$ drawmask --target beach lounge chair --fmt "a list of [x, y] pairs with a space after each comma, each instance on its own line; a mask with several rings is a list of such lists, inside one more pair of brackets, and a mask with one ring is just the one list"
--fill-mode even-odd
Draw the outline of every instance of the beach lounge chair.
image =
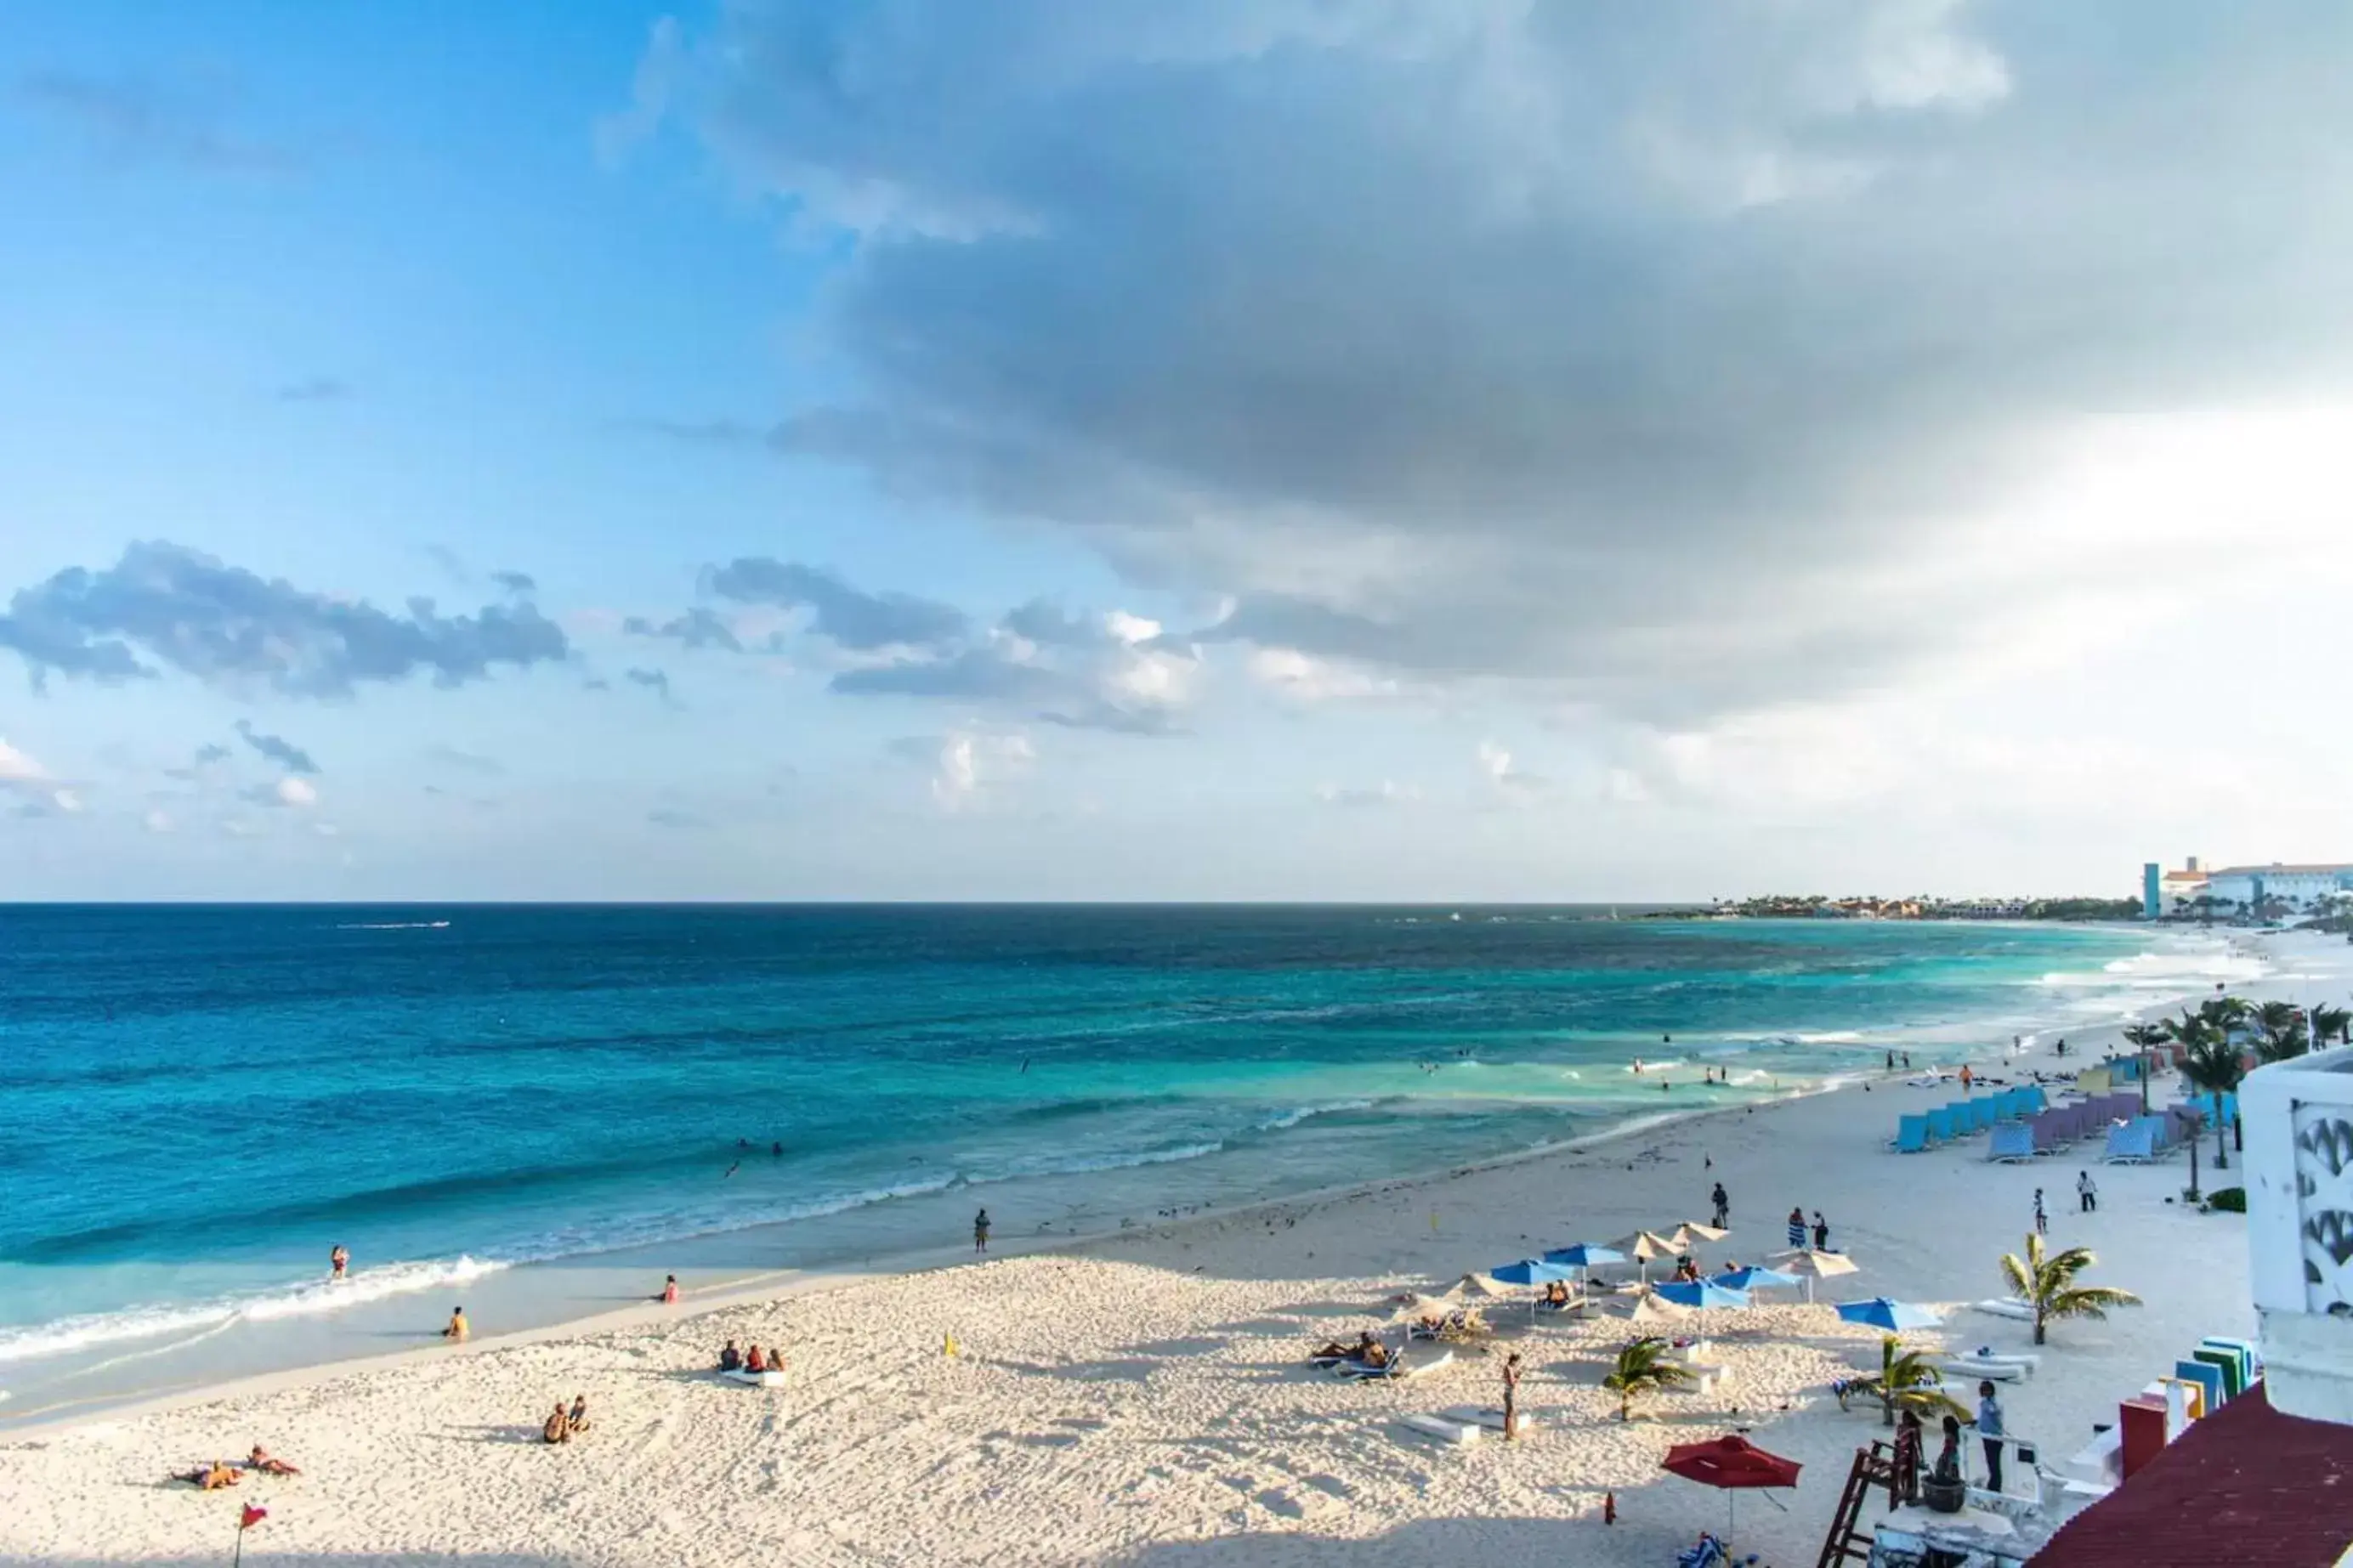
[[[1447, 1407], [1437, 1413], [1444, 1420], [1475, 1426], [1493, 1432], [1503, 1432], [1504, 1425], [1504, 1414], [1501, 1407], [1462, 1405]], [[1536, 1424], [1535, 1415], [1523, 1409], [1516, 1417], [1523, 1435], [1532, 1430]]]
[[1455, 1352], [1449, 1348], [1430, 1358], [1409, 1361], [1401, 1354], [1392, 1354], [1385, 1365], [1376, 1368], [1356, 1362], [1341, 1362], [1332, 1369], [1345, 1379], [1354, 1381], [1384, 1381], [1410, 1380], [1451, 1363]]
[[2037, 1116], [2029, 1125], [2038, 1154], [2052, 1154], [2067, 1147], [2074, 1140], [2073, 1124], [2063, 1111], [2046, 1111]]
[[1400, 1425], [1423, 1436], [1451, 1445], [1461, 1446], [1476, 1442], [1484, 1436], [1484, 1428], [1477, 1424], [1451, 1420], [1440, 1415], [1409, 1414], [1398, 1417]]
[[1922, 1114], [1907, 1114], [1899, 1117], [1899, 1131], [1890, 1146], [1897, 1152], [1926, 1152], [1929, 1146], [1928, 1118]]
[[2038, 1115], [2048, 1108], [2046, 1097], [2041, 1086], [2029, 1085], [2021, 1088], [2013, 1092], [2020, 1097], [2022, 1115]]
[[2149, 1129], [2137, 1126], [2114, 1126], [2108, 1130], [2103, 1159], [2105, 1163], [2114, 1164], [2147, 1164], [2153, 1156]]
[[1965, 1354], [1949, 1354], [1936, 1358], [1936, 1365], [1949, 1377], [2001, 1381], [2020, 1381], [2031, 1374], [2026, 1367], [2019, 1363], [1985, 1359]]
[[2035, 1314], [2031, 1305], [2016, 1298], [2000, 1298], [1977, 1301], [1972, 1304], [1972, 1310], [2014, 1321], [2032, 1321]]
[[2131, 1126], [2147, 1130], [2153, 1155], [2160, 1158], [2169, 1153], [2173, 1146], [2173, 1119], [2168, 1116], [2151, 1115], [2134, 1118]]
[[2105, 1094], [2110, 1087], [2111, 1076], [2105, 1068], [2083, 1069], [2076, 1077], [2075, 1089], [2089, 1098]]
[[2025, 1123], [2007, 1122], [1996, 1126], [1992, 1131], [1989, 1152], [1989, 1160], [2003, 1163], [2030, 1163], [2038, 1152], [2034, 1129]]
[[2221, 1371], [2223, 1386], [2223, 1395], [2226, 1400], [2238, 1397], [2248, 1387], [2248, 1374], [2245, 1363], [2235, 1352], [2214, 1346], [2202, 1344], [2192, 1352], [2190, 1359], [2215, 1366]]
[[1925, 1113], [1928, 1138], [1932, 1143], [1950, 1142], [1957, 1136], [1950, 1107], [1936, 1109]]
[[2224, 1401], [2225, 1390], [2221, 1369], [2214, 1363], [2191, 1359], [2177, 1361], [2174, 1370], [2174, 1376], [2182, 1381], [2195, 1383], [2201, 1388], [2204, 1411], [2211, 1415]]

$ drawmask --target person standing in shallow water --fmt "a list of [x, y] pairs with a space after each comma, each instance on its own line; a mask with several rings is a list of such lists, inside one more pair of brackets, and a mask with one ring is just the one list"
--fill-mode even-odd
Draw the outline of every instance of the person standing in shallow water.
[[347, 1249], [338, 1243], [331, 1251], [330, 1258], [331, 1268], [331, 1281], [343, 1280], [347, 1276], [349, 1257]]
[[1805, 1214], [1801, 1207], [1793, 1207], [1787, 1220], [1787, 1235], [1788, 1246], [1793, 1249], [1803, 1249], [1807, 1242], [1807, 1223]]
[[976, 1254], [986, 1254], [991, 1222], [984, 1207], [976, 1214], [974, 1223], [974, 1234]]

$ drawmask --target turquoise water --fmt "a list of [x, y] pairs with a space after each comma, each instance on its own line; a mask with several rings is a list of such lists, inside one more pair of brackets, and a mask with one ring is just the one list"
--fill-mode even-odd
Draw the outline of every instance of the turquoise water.
[[[2193, 941], [2116, 929], [1899, 923], [1609, 921], [1585, 910], [1328, 908], [20, 908], [0, 910], [0, 1041], [10, 1068], [0, 1128], [0, 1389], [16, 1389], [251, 1325], [328, 1319], [422, 1291], [432, 1305], [502, 1270], [665, 1247], [718, 1274], [878, 1256], [953, 1237], [984, 1202], [1006, 1235], [1049, 1233], [1493, 1157], [1594, 1131], [1630, 1115], [1737, 1101], [1879, 1066], [1887, 1049], [1922, 1051], [2115, 1017], [2156, 990], [2192, 988], [2217, 961]], [[354, 1254], [354, 1279], [332, 1291], [318, 1281], [333, 1244]]]

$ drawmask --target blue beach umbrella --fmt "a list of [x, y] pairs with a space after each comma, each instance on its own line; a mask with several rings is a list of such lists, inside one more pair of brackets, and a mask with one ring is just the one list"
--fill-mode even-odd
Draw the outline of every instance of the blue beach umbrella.
[[[1525, 1258], [1488, 1270], [1490, 1277], [1504, 1283], [1534, 1287], [1556, 1282], [1566, 1282], [1575, 1278], [1577, 1270], [1567, 1266], [1538, 1258]], [[1530, 1299], [1530, 1323], [1535, 1321], [1535, 1300]]]
[[1707, 1309], [1746, 1309], [1752, 1303], [1746, 1290], [1731, 1289], [1715, 1280], [1704, 1279], [1696, 1281], [1675, 1281], [1653, 1287], [1652, 1293], [1661, 1300], [1701, 1311], [1700, 1334], [1702, 1345], [1705, 1343], [1704, 1313]]
[[1860, 1301], [1838, 1304], [1835, 1310], [1838, 1316], [1846, 1321], [1876, 1327], [1891, 1333], [1936, 1325], [1942, 1321], [1937, 1314], [1922, 1307], [1881, 1297]]
[[1611, 1247], [1599, 1244], [1579, 1242], [1564, 1247], [1547, 1251], [1544, 1257], [1544, 1262], [1577, 1268], [1582, 1284], [1589, 1268], [1602, 1265], [1626, 1261], [1624, 1254]]
[[1740, 1268], [1725, 1270], [1714, 1277], [1714, 1282], [1731, 1289], [1746, 1291], [1759, 1286], [1796, 1286], [1800, 1282], [1798, 1276], [1761, 1266], [1748, 1266]]

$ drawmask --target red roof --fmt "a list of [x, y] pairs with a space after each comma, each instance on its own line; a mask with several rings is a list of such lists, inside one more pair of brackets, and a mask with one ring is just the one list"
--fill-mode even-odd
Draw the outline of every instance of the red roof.
[[2032, 1568], [2141, 1568], [2160, 1562], [2174, 1568], [2333, 1568], [2353, 1540], [2353, 1427], [2274, 1413], [2260, 1385], [2191, 1427], [2118, 1489], [2066, 1523], [2031, 1560]]

